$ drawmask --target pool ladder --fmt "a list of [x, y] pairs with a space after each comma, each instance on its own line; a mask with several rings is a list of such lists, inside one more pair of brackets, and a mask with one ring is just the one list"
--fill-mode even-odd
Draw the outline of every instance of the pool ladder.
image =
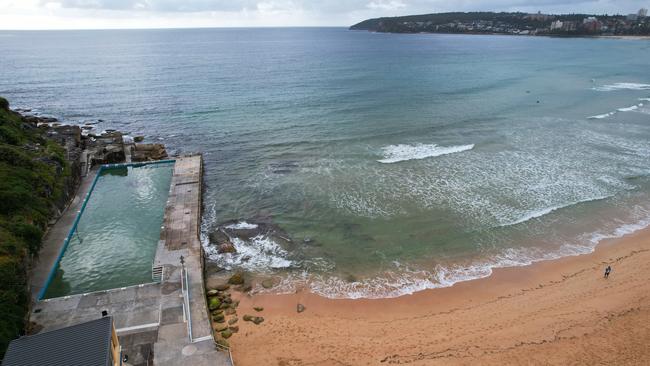
[[164, 266], [152, 266], [152, 281], [156, 283], [160, 283], [163, 281], [164, 277]]

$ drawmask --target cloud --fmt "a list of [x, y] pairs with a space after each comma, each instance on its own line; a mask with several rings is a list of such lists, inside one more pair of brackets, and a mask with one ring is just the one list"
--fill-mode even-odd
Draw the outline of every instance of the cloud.
[[441, 0], [91, 0], [41, 0], [40, 5], [56, 4], [63, 8], [117, 10], [132, 11], [173, 12], [203, 12], [207, 11], [232, 12], [256, 9], [282, 9], [288, 11], [315, 11], [350, 12], [366, 10], [391, 11], [400, 9], [418, 11], [437, 9], [442, 9], [446, 11], [463, 10], [500, 10], [511, 9], [515, 7], [536, 7], [547, 8], [555, 6], [560, 7], [579, 7], [590, 6], [595, 9], [600, 8], [624, 8], [635, 9], [643, 5], [644, 0], [463, 0], [459, 1]]
[[373, 9], [373, 10], [377, 9], [384, 10], [396, 10], [401, 8], [405, 8], [407, 6], [402, 1], [396, 0], [384, 1], [386, 0], [381, 0], [377, 1], [372, 1], [366, 5], [369, 9]]
[[326, 25], [347, 26], [368, 18], [452, 11], [512, 11], [560, 13], [574, 12], [591, 13], [632, 13], [647, 4], [650, 0], [0, 0], [0, 29], [99, 28], [193, 27], [252, 26], [321, 26]]

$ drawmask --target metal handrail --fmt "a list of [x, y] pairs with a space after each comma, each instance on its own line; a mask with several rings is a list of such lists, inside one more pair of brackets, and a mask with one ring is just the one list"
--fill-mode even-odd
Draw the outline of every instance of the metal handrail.
[[181, 284], [182, 288], [183, 300], [185, 311], [187, 323], [188, 333], [190, 343], [193, 343], [192, 328], [191, 314], [189, 294], [189, 286], [188, 275], [183, 262], [181, 260]]

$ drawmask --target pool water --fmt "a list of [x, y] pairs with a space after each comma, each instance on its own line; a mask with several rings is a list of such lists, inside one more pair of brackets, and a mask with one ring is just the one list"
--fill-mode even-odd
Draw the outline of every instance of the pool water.
[[61, 260], [54, 276], [45, 294], [45, 298], [50, 298], [115, 288], [151, 282], [152, 265], [163, 222], [165, 207], [169, 192], [174, 162], [136, 166], [125, 166], [103, 169], [91, 194], [86, 207], [82, 213], [77, 227]]

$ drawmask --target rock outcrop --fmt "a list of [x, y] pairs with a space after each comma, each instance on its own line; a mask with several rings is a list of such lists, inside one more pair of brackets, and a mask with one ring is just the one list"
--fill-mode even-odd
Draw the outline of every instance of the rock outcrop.
[[151, 144], [138, 144], [136, 143], [132, 151], [132, 161], [137, 162], [152, 161], [166, 159], [168, 155], [164, 145], [155, 143]]

